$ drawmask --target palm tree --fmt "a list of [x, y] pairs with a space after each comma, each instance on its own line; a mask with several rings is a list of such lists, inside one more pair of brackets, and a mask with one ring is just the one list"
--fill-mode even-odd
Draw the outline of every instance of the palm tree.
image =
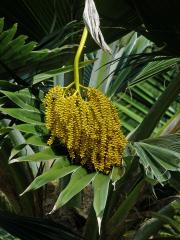
[[[179, 74], [176, 68], [179, 62], [178, 49], [174, 43], [178, 38], [178, 33], [173, 43], [164, 37], [164, 33], [158, 34], [153, 29], [158, 28], [158, 20], [152, 25], [146, 9], [135, 1], [130, 2], [121, 1], [117, 2], [113, 1], [110, 12], [108, 1], [95, 1], [101, 17], [104, 36], [109, 43], [134, 30], [159, 43], [166, 42], [158, 48], [145, 38], [135, 33], [131, 33], [112, 45], [114, 55], [110, 56], [100, 50], [93, 54], [88, 53], [97, 48], [91, 39], [87, 44], [86, 53], [86, 60], [81, 62], [80, 68], [84, 68], [82, 82], [86, 87], [93, 86], [100, 89], [111, 98], [112, 103], [121, 111], [122, 123], [124, 130], [129, 136], [129, 143], [125, 151], [124, 164], [121, 168], [114, 168], [111, 175], [106, 175], [87, 172], [83, 167], [70, 164], [67, 149], [57, 142], [51, 147], [47, 146], [48, 132], [44, 124], [44, 112], [42, 104], [43, 94], [54, 85], [66, 85], [68, 78], [72, 77], [73, 64], [72, 64], [76, 47], [82, 27], [81, 18], [84, 1], [50, 1], [12, 1], [3, 1], [0, 12], [5, 18], [5, 26], [10, 26], [16, 20], [18, 24], [18, 34], [25, 33], [33, 40], [39, 43], [25, 42], [25, 37], [21, 35], [14, 37], [17, 29], [16, 25], [5, 31], [3, 29], [4, 22], [1, 18], [0, 52], [1, 96], [1, 158], [0, 173], [3, 180], [0, 187], [7, 197], [16, 214], [41, 217], [46, 214], [43, 204], [48, 189], [40, 187], [51, 181], [61, 178], [62, 189], [55, 208], [62, 206], [78, 193], [91, 182], [93, 182], [94, 194], [93, 207], [89, 213], [85, 226], [84, 235], [86, 239], [117, 239], [121, 235], [125, 239], [131, 238], [133, 233], [134, 239], [148, 239], [151, 235], [158, 236], [157, 234], [164, 223], [168, 224], [170, 230], [166, 229], [166, 235], [170, 234], [170, 237], [177, 237], [179, 233], [176, 221], [172, 218], [176, 217], [179, 209], [177, 193], [179, 189], [178, 179], [179, 163], [179, 134], [177, 133], [167, 136], [160, 135], [168, 123], [173, 121], [179, 106], [177, 98], [179, 91]], [[161, 206], [157, 208], [157, 201], [152, 200], [153, 211], [158, 211], [152, 220], [139, 229], [140, 225], [147, 217], [145, 213], [149, 211], [146, 194], [153, 186], [161, 188], [157, 183], [173, 185], [173, 193], [169, 200], [163, 202]], [[12, 233], [24, 239], [29, 232], [25, 231], [19, 234], [12, 230], [7, 220], [7, 226], [0, 223], [3, 227]], [[29, 185], [26, 191], [40, 189], [26, 194], [19, 198], [19, 194]], [[102, 220], [100, 237], [96, 222], [96, 218]], [[32, 231], [33, 239], [37, 239], [37, 234], [42, 234], [44, 228], [40, 228], [38, 233]], [[74, 206], [78, 205], [81, 197], [77, 197], [71, 202]], [[34, 219], [29, 219], [29, 224], [37, 224]], [[110, 181], [117, 185], [114, 192]], [[9, 165], [8, 161], [15, 162], [26, 162]], [[167, 84], [165, 89], [162, 83], [166, 78]], [[65, 231], [64, 239], [71, 236]], [[70, 182], [67, 176], [73, 172]], [[136, 211], [140, 212], [140, 217], [136, 216]], [[145, 195], [139, 200], [139, 194]], [[22, 218], [21, 226], [25, 226]], [[165, 20], [161, 15], [161, 22]], [[142, 203], [145, 208], [141, 210]], [[157, 93], [152, 93], [158, 88]], [[105, 27], [111, 27], [111, 31]], [[65, 189], [65, 183], [69, 183]], [[1, 221], [5, 221], [3, 215]], [[145, 23], [146, 28], [141, 26]], [[160, 77], [163, 81], [158, 82]], [[42, 220], [40, 225], [45, 224]], [[168, 9], [165, 2], [164, 7]], [[56, 163], [51, 166], [52, 161]], [[174, 27], [170, 26], [169, 31]], [[9, 221], [14, 217], [10, 216]], [[44, 49], [46, 47], [52, 50]]]

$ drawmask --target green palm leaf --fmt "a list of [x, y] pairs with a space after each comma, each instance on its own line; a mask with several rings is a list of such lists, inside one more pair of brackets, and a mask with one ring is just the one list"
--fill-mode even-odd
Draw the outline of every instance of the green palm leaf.
[[140, 159], [140, 163], [144, 166], [145, 172], [148, 178], [153, 180], [156, 179], [162, 184], [170, 178], [170, 171], [180, 171], [180, 134], [175, 134], [169, 136], [150, 139], [139, 142], [134, 143], [134, 146]]

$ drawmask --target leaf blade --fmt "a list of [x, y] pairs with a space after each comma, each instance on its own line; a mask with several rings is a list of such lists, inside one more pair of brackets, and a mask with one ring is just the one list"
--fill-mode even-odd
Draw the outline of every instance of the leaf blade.
[[101, 223], [103, 216], [104, 210], [106, 205], [108, 194], [110, 180], [110, 176], [108, 175], [106, 175], [99, 173], [95, 176], [93, 183], [94, 193], [93, 205], [96, 215], [98, 223], [99, 229], [99, 234], [100, 232], [101, 227]]
[[69, 183], [65, 189], [61, 192], [56, 202], [52, 211], [50, 212], [52, 213], [65, 204], [73, 197], [77, 194], [91, 182], [94, 178], [97, 173], [95, 173], [87, 174], [87, 172], [84, 168], [80, 167], [79, 168], [74, 174], [73, 174]]

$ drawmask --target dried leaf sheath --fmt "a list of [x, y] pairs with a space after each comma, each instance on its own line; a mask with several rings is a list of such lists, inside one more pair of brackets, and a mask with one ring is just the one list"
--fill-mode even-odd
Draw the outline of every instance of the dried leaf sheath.
[[111, 50], [105, 41], [102, 33], [100, 27], [100, 22], [99, 15], [94, 2], [93, 0], [86, 0], [85, 2], [85, 6], [83, 14], [83, 18], [84, 22], [90, 33], [95, 42], [105, 51], [111, 54]]

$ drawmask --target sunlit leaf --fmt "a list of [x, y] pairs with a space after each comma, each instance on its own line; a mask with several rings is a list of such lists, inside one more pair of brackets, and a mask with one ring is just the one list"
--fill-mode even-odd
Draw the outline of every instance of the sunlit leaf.
[[15, 158], [10, 161], [10, 163], [19, 162], [26, 162], [30, 161], [28, 162], [35, 161], [33, 162], [42, 161], [53, 160], [58, 158], [57, 154], [56, 156], [55, 154], [49, 146], [47, 149], [46, 147], [43, 151], [39, 152], [36, 153], [31, 155], [19, 157], [20, 158]]
[[119, 179], [121, 179], [125, 172], [125, 167], [123, 166], [119, 167], [113, 167], [113, 169], [111, 175], [111, 179], [114, 185]]
[[43, 186], [49, 182], [59, 179], [73, 172], [79, 168], [79, 166], [74, 165], [70, 165], [69, 161], [64, 157], [60, 157], [62, 158], [57, 159], [54, 165], [47, 171], [41, 175], [35, 178], [33, 181], [21, 195], [22, 195], [27, 192], [31, 190], [35, 190]]
[[84, 168], [80, 167], [79, 168], [75, 173], [74, 172], [69, 183], [66, 187], [60, 194], [58, 198], [52, 211], [53, 212], [57, 210], [57, 209], [61, 207], [65, 204], [73, 197], [77, 194], [83, 189], [93, 180], [97, 173], [92, 173], [88, 174], [86, 170]]
[[44, 127], [46, 126], [40, 125], [24, 124], [18, 124], [20, 125], [16, 125], [13, 127], [23, 132], [27, 133], [31, 133], [37, 135], [44, 135], [48, 134], [48, 130]]
[[42, 125], [45, 123], [41, 122], [41, 114], [36, 111], [30, 111], [25, 109], [15, 108], [0, 108], [0, 111], [1, 109], [2, 113], [7, 114], [14, 118], [22, 121], [28, 123], [38, 125]]
[[42, 137], [38, 136], [34, 136], [36, 135], [29, 137], [26, 141], [27, 144], [38, 146], [47, 146], [46, 142], [43, 138], [42, 140]]
[[25, 148], [26, 144], [21, 144], [19, 145], [15, 146], [17, 147], [12, 148], [11, 153], [9, 159], [11, 159], [18, 154], [21, 150]]
[[93, 183], [94, 193], [93, 206], [96, 213], [97, 221], [98, 221], [99, 231], [100, 233], [102, 218], [103, 218], [104, 208], [105, 210], [107, 200], [109, 187], [110, 177], [109, 175], [104, 175], [100, 173], [96, 175], [94, 180]]
[[26, 110], [30, 110], [32, 111], [39, 112], [38, 108], [37, 110], [35, 106], [35, 102], [32, 95], [31, 97], [29, 94], [25, 93], [15, 92], [5, 91], [1, 91], [1, 93], [2, 93], [6, 96], [13, 102], [18, 106]]

